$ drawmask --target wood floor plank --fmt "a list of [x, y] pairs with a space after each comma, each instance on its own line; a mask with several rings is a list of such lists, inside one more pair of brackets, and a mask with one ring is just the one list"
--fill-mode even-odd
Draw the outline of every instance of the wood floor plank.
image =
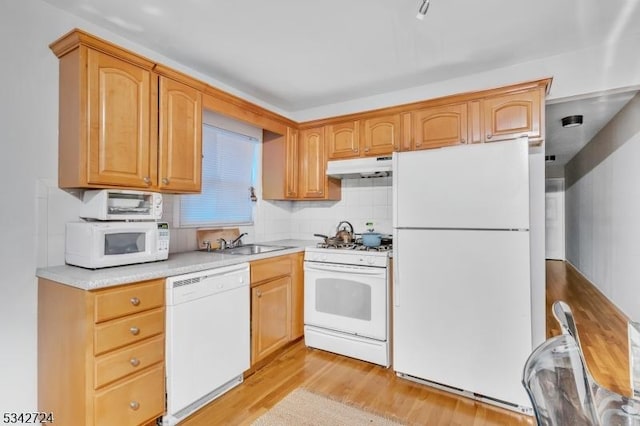
[[[297, 387], [301, 387], [409, 425], [459, 426], [535, 425], [533, 418], [398, 378], [393, 370], [319, 350], [306, 348], [303, 341], [298, 341], [265, 367], [246, 379], [244, 383], [211, 403], [183, 422], [181, 426], [248, 425], [276, 404]], [[551, 304], [558, 299], [566, 301], [573, 309], [590, 370], [600, 383], [618, 392], [629, 394], [626, 330], [626, 318], [594, 287], [570, 266], [562, 262], [548, 261], [547, 266], [547, 336], [557, 335], [560, 331], [550, 311]]]
[[629, 396], [631, 392], [628, 373], [629, 369], [628, 358], [627, 327], [628, 318], [621, 312], [594, 286], [574, 268], [570, 264], [559, 261], [547, 261], [547, 291], [546, 295], [547, 311], [547, 337], [559, 334], [560, 330], [551, 312], [551, 306], [555, 300], [563, 300], [568, 303], [573, 312], [588, 368], [598, 383], [616, 392]]

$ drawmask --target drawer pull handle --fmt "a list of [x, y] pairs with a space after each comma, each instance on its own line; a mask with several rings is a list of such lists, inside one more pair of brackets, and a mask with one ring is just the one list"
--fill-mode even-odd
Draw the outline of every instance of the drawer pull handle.
[[488, 133], [490, 134], [487, 134], [487, 137], [485, 138], [490, 139], [492, 138], [492, 134]]
[[129, 406], [133, 411], [138, 410], [140, 406], [139, 402], [135, 401], [131, 401], [129, 404]]
[[131, 304], [134, 306], [138, 306], [140, 303], [140, 299], [137, 297], [132, 297], [130, 300]]
[[140, 333], [140, 329], [138, 327], [132, 326], [130, 329], [131, 334], [135, 336], [136, 336]]
[[151, 181], [150, 177], [146, 176], [143, 179], [144, 183], [148, 185], [152, 184], [151, 183]]
[[130, 359], [130, 364], [134, 367], [136, 367], [140, 365], [140, 360], [134, 357]]

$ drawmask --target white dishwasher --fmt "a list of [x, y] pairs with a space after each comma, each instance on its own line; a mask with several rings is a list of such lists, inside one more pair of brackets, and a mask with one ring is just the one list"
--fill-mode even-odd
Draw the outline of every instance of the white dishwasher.
[[166, 278], [166, 374], [167, 414], [163, 418], [162, 425], [174, 425], [201, 407], [242, 382], [243, 372], [250, 368], [250, 316], [249, 263], [244, 263]]

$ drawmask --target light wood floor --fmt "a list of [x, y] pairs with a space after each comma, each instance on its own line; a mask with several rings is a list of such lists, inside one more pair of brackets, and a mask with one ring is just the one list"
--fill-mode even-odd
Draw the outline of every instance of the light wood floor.
[[[508, 411], [397, 378], [392, 370], [318, 350], [308, 349], [300, 340], [269, 365], [246, 379], [243, 384], [213, 402], [181, 424], [185, 426], [216, 425], [248, 425], [296, 388], [301, 387], [391, 418], [410, 425], [534, 425], [533, 418]], [[626, 319], [596, 290], [574, 270], [563, 262], [549, 261], [547, 265], [547, 335], [556, 335], [559, 330], [549, 311], [550, 304], [557, 299], [565, 300], [572, 307], [591, 372], [602, 385], [629, 395], [626, 329]]]

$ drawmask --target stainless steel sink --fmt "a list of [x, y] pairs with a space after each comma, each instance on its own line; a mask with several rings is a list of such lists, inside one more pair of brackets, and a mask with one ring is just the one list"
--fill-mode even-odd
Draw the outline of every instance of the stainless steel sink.
[[[283, 250], [290, 248], [285, 246], [275, 246], [259, 244], [248, 244], [237, 247], [220, 250], [211, 250], [211, 252], [223, 254], [242, 255], [251, 255], [265, 253], [274, 251]], [[205, 248], [199, 251], [207, 251]]]

